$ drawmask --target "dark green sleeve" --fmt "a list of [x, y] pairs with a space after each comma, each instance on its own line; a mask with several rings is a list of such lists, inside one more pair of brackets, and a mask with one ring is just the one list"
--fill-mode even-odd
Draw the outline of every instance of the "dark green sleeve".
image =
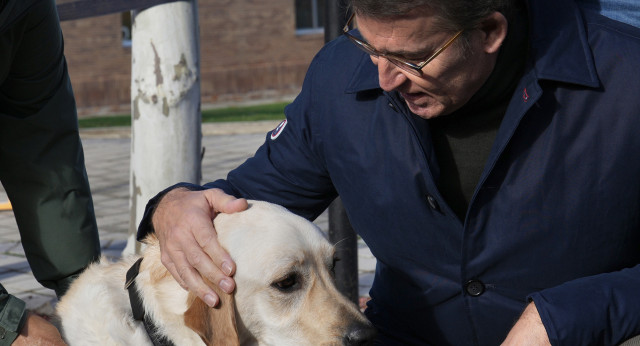
[[29, 8], [29, 12], [6, 31], [0, 33], [0, 84], [0, 179], [12, 204], [27, 259], [36, 279], [46, 287], [54, 289], [59, 297], [65, 292], [71, 278], [99, 256], [100, 250], [98, 235], [89, 183], [85, 168], [84, 155], [78, 131], [76, 107], [63, 52], [63, 41], [54, 0], [39, 1]]
[[0, 285], [0, 346], [8, 346], [15, 340], [23, 324], [26, 317], [25, 302], [7, 293], [3, 286]]

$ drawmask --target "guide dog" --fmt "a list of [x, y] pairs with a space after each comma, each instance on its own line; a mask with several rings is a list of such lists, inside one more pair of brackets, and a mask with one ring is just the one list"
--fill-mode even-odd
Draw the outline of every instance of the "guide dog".
[[[251, 200], [247, 211], [231, 214], [220, 214], [213, 220], [219, 242], [229, 253], [237, 264], [236, 289], [233, 296], [220, 291], [221, 302], [217, 308], [209, 308], [200, 299], [181, 288], [161, 263], [159, 243], [154, 235], [147, 237], [142, 257], [130, 257], [111, 264], [106, 258], [88, 267], [72, 285], [56, 307], [63, 337], [71, 345], [147, 345], [158, 344], [193, 345], [368, 345], [375, 335], [375, 330], [355, 305], [338, 292], [333, 282], [332, 271], [336, 260], [334, 249], [317, 226], [277, 205]], [[137, 276], [129, 278], [129, 290], [124, 288], [127, 272], [137, 264], [139, 268]], [[133, 310], [128, 291], [140, 298], [139, 306]], [[144, 310], [144, 318], [134, 319], [134, 310]]]

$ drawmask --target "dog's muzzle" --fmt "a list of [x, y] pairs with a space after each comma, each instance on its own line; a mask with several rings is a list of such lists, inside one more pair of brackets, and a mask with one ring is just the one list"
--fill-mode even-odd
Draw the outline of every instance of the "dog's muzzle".
[[361, 346], [372, 345], [375, 338], [377, 334], [376, 329], [372, 325], [365, 323], [358, 322], [351, 325], [348, 329], [346, 333], [343, 338], [343, 346]]

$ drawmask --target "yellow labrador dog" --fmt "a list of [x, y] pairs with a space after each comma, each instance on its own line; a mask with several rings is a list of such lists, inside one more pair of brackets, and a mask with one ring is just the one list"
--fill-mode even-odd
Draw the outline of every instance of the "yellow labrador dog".
[[[105, 260], [90, 266], [74, 283], [56, 307], [64, 339], [71, 345], [150, 345], [154, 344], [193, 345], [368, 345], [376, 333], [371, 325], [355, 306], [336, 290], [331, 273], [335, 261], [333, 248], [315, 225], [279, 206], [263, 202], [250, 201], [248, 210], [239, 213], [218, 215], [214, 220], [219, 240], [237, 264], [235, 293], [231, 295], [221, 293], [221, 304], [216, 308], [209, 308], [198, 298], [181, 288], [161, 263], [158, 240], [153, 235], [147, 238], [141, 262], [135, 256], [112, 264]], [[123, 288], [127, 272], [139, 265], [137, 276], [129, 278], [129, 290]], [[133, 310], [143, 311], [143, 322], [135, 318], [131, 307], [137, 305]], [[138, 304], [134, 302], [136, 296], [141, 300]]]

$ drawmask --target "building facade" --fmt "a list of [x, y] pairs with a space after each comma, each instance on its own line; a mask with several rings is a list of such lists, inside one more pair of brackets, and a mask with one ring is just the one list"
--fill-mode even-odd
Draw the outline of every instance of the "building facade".
[[[203, 106], [239, 103], [250, 101], [284, 100], [290, 99], [298, 93], [310, 61], [324, 43], [322, 0], [198, 0], [198, 7], [200, 31], [200, 52], [201, 93]], [[65, 51], [80, 116], [130, 112], [131, 94], [131, 46], [127, 36], [130, 32], [130, 17], [129, 12], [61, 22], [65, 41]], [[58, 0], [58, 4], [73, 0]]]

